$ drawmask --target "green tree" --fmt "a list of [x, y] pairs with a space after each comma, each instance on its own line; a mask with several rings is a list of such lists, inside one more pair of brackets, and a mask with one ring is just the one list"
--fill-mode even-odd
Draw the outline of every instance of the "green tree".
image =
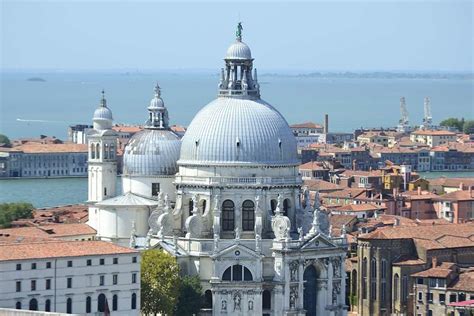
[[6, 228], [11, 226], [11, 222], [18, 219], [27, 218], [32, 218], [32, 212], [34, 208], [32, 204], [28, 203], [21, 202], [19, 203], [4, 203], [0, 204], [0, 227]]
[[172, 315], [176, 304], [177, 304], [180, 291], [180, 286], [179, 267], [174, 257], [160, 250], [152, 249], [143, 252], [141, 262], [141, 302], [142, 312], [146, 314], [155, 314], [160, 313], [166, 315]]
[[181, 280], [180, 293], [176, 307], [174, 315], [177, 316], [182, 316], [197, 315], [202, 305], [203, 301], [202, 292], [202, 288], [200, 282], [199, 277], [195, 276], [184, 276]]
[[474, 134], [474, 120], [466, 120], [464, 123], [462, 131], [467, 134]]
[[449, 118], [444, 120], [440, 123], [440, 126], [448, 127], [452, 127], [457, 129], [462, 132], [464, 119], [458, 120], [460, 119], [454, 118]]
[[11, 143], [9, 139], [6, 135], [2, 134], [0, 134], [0, 144], [4, 144], [8, 147], [12, 146], [11, 145]]

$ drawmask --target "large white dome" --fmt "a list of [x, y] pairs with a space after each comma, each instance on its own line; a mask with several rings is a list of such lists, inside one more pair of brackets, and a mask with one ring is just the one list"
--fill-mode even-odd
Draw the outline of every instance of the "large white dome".
[[223, 97], [219, 97], [201, 110], [195, 117], [189, 126], [185, 135], [182, 140], [182, 144], [179, 165], [294, 165], [298, 164], [296, 140], [286, 121], [280, 113], [269, 104], [260, 99], [246, 99]]

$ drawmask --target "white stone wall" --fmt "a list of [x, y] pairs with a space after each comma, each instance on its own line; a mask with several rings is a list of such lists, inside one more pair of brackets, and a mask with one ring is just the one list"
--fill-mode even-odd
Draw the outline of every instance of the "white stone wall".
[[[22, 309], [28, 309], [30, 300], [34, 297], [38, 302], [38, 310], [45, 310], [45, 303], [47, 299], [51, 300], [51, 311], [67, 313], [66, 302], [68, 298], [72, 298], [72, 313], [77, 314], [86, 314], [86, 296], [92, 297], [91, 314], [97, 313], [98, 303], [98, 296], [102, 293], [106, 295], [112, 315], [139, 315], [140, 305], [140, 259], [138, 254], [120, 254], [116, 255], [106, 255], [42, 259], [7, 261], [0, 262], [0, 308], [16, 308], [16, 303], [21, 301]], [[137, 309], [131, 310], [131, 297], [134, 292], [137, 296]], [[112, 304], [113, 295], [118, 295], [118, 310], [114, 312]], [[51, 279], [51, 289], [46, 290], [46, 279]], [[16, 281], [21, 281], [21, 292], [16, 291]], [[31, 280], [36, 280], [36, 290], [31, 290]], [[118, 274], [117, 285], [113, 284], [113, 274]], [[72, 288], [67, 287], [67, 278], [72, 278]], [[136, 273], [136, 283], [132, 283], [132, 273]], [[31, 269], [31, 263], [36, 263], [37, 267], [35, 271]], [[100, 286], [100, 276], [104, 276], [104, 285]], [[22, 266], [22, 270], [16, 270], [16, 266], [19, 262]], [[87, 266], [87, 259], [92, 260], [92, 266]], [[73, 267], [68, 267], [68, 260], [73, 261]], [[113, 258], [118, 258], [118, 264], [113, 264]], [[132, 262], [132, 257], [137, 257], [137, 263]], [[100, 265], [100, 259], [105, 259], [104, 265]], [[46, 268], [47, 262], [51, 262], [51, 268]]]
[[163, 198], [167, 193], [170, 201], [175, 201], [176, 192], [174, 182], [174, 176], [132, 176], [122, 175], [122, 192], [130, 192], [139, 195], [147, 197], [152, 197], [152, 183], [160, 183], [160, 190], [163, 194]]

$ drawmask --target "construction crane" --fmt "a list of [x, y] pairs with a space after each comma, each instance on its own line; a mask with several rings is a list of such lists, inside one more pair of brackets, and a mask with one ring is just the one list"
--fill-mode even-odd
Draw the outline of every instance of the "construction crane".
[[423, 125], [425, 128], [429, 128], [432, 124], [432, 119], [431, 110], [430, 99], [429, 97], [425, 97], [424, 100], [424, 112]]
[[405, 97], [401, 97], [400, 100], [400, 104], [401, 118], [399, 122], [402, 125], [408, 125], [409, 123], [409, 114], [407, 110], [405, 99]]

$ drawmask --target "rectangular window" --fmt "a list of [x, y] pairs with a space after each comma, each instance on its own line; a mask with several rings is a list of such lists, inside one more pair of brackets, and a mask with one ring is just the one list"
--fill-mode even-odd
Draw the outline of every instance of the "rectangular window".
[[113, 264], [118, 264], [118, 258], [113, 258]]
[[67, 263], [67, 267], [72, 267], [73, 265], [73, 263], [70, 259]]
[[450, 303], [458, 301], [457, 300], [457, 295], [455, 294], [451, 294], [450, 297], [449, 303], [450, 301]]
[[441, 279], [437, 279], [438, 283], [438, 287], [443, 287], [443, 289], [446, 285], [446, 281], [447, 280], [443, 279], [439, 278]]
[[135, 256], [133, 257], [132, 258], [132, 263], [137, 263], [137, 257]]
[[417, 278], [417, 284], [422, 284], [420, 285], [424, 284], [424, 279], [422, 278]]
[[21, 292], [21, 281], [16, 281], [16, 292]]
[[105, 278], [102, 274], [100, 277], [99, 285], [102, 286], [105, 284]]
[[51, 268], [51, 262], [46, 262], [46, 268], [49, 269]]
[[89, 259], [87, 261], [87, 266], [91, 266], [92, 265], [92, 261], [93, 260]]
[[16, 264], [16, 270], [22, 270], [22, 265], [20, 264]]
[[37, 266], [36, 263], [31, 263], [31, 269], [34, 270], [38, 267]]
[[132, 273], [132, 283], [137, 283], [137, 273]]
[[427, 301], [430, 303], [434, 302], [433, 301], [433, 293], [427, 293]]
[[118, 283], [118, 276], [119, 275], [115, 274], [113, 276], [113, 285], [117, 285]]
[[46, 283], [45, 288], [47, 290], [51, 289], [51, 279], [46, 279]]
[[429, 281], [429, 286], [432, 287], [436, 287], [436, 279], [434, 278], [430, 278]]
[[423, 300], [423, 293], [422, 292], [418, 292], [418, 302], [422, 302]]
[[72, 288], [72, 278], [70, 277], [68, 278], [67, 279], [67, 288]]
[[160, 191], [160, 183], [152, 183], [152, 196], [158, 196]]
[[31, 280], [31, 291], [36, 291], [36, 280]]
[[445, 303], [446, 295], [444, 294], [439, 294], [439, 302], [440, 304], [444, 304]]
[[104, 265], [105, 263], [105, 259], [100, 259], [100, 265]]

